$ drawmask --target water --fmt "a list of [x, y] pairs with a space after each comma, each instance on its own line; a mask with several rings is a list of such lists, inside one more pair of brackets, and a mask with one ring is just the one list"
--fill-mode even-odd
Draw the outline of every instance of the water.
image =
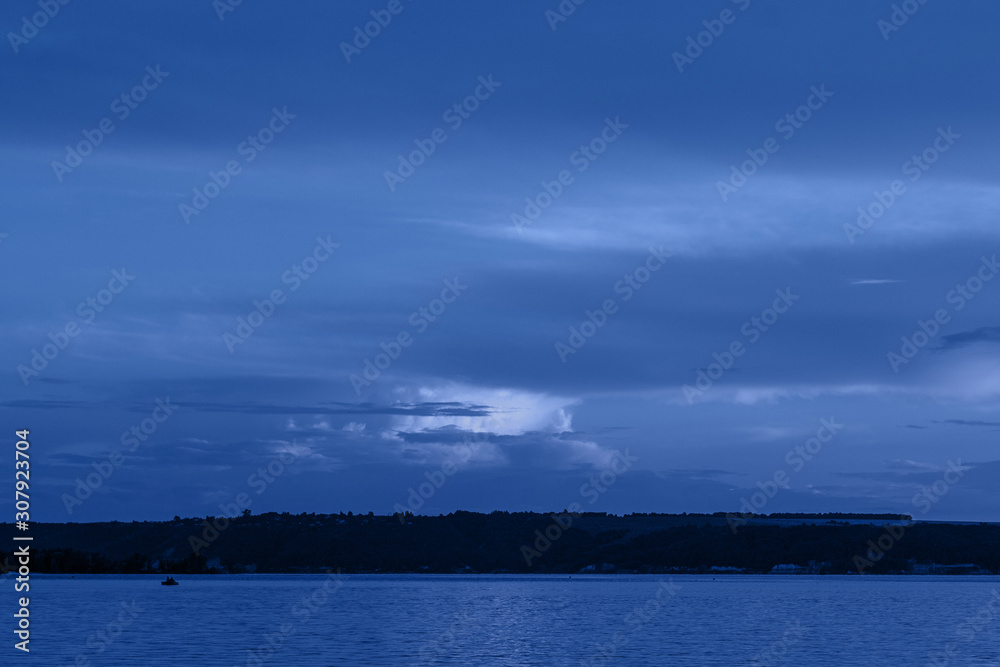
[[[0, 665], [302, 665], [682, 665], [805, 665], [820, 666], [925, 665], [1000, 666], [1000, 577], [752, 576], [615, 576], [313, 575], [181, 576], [177, 587], [160, 587], [158, 577], [31, 576], [31, 655], [13, 649], [8, 619]], [[4, 619], [16, 608], [9, 576], [1, 582]]]

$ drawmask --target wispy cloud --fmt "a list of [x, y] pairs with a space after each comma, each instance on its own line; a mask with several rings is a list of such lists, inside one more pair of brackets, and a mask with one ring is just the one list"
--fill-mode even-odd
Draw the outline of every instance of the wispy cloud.
[[975, 330], [942, 336], [939, 343], [938, 348], [945, 350], [963, 347], [978, 343], [1000, 343], [1000, 327], [980, 327]]
[[940, 423], [944, 423], [956, 425], [969, 426], [975, 426], [1000, 427], [1000, 422], [990, 421], [969, 420], [951, 419], [941, 421]]

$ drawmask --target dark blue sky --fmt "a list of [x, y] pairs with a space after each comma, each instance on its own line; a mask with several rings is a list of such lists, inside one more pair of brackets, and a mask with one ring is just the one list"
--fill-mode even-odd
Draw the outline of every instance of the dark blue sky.
[[503, 509], [559, 510], [575, 502], [596, 511], [736, 511], [781, 470], [790, 478], [758, 511], [894, 511], [926, 519], [998, 520], [1000, 344], [997, 212], [998, 7], [991, 2], [926, 3], [903, 21], [890, 2], [585, 2], [563, 21], [551, 19], [558, 2], [300, 2], [287, 6], [248, 0], [221, 15], [211, 2], [66, 4], [49, 19], [36, 3], [19, 0], [4, 5], [2, 186], [5, 200], [0, 255], [4, 294], [0, 414], [7, 429], [31, 428], [35, 520], [84, 521], [220, 514], [220, 506], [247, 492], [255, 511], [387, 512], [410, 503], [419, 513]]

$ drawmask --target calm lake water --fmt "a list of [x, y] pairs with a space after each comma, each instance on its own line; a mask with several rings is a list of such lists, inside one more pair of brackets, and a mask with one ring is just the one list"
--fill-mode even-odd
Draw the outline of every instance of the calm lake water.
[[925, 665], [1000, 666], [1000, 577], [752, 576], [662, 576], [331, 575], [179, 576], [180, 587], [162, 587], [158, 577], [31, 576], [31, 655], [12, 649], [11, 616], [15, 605], [10, 576], [2, 579], [5, 627], [2, 665], [458, 665], [805, 665], [822, 666]]

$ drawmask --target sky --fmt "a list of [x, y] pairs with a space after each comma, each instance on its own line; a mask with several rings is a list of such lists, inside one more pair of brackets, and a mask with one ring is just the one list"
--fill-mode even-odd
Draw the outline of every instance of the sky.
[[[33, 521], [154, 520], [250, 511], [418, 513], [498, 510], [636, 512], [900, 512], [925, 520], [1000, 521], [1000, 327], [998, 151], [995, 29], [1000, 8], [991, 2], [700, 2], [296, 2], [51, 3], [14, 0], [0, 8], [2, 74], [0, 270], [3, 310], [0, 415], [12, 447], [19, 429], [29, 429]], [[12, 493], [5, 493], [0, 508], [13, 514]]]

